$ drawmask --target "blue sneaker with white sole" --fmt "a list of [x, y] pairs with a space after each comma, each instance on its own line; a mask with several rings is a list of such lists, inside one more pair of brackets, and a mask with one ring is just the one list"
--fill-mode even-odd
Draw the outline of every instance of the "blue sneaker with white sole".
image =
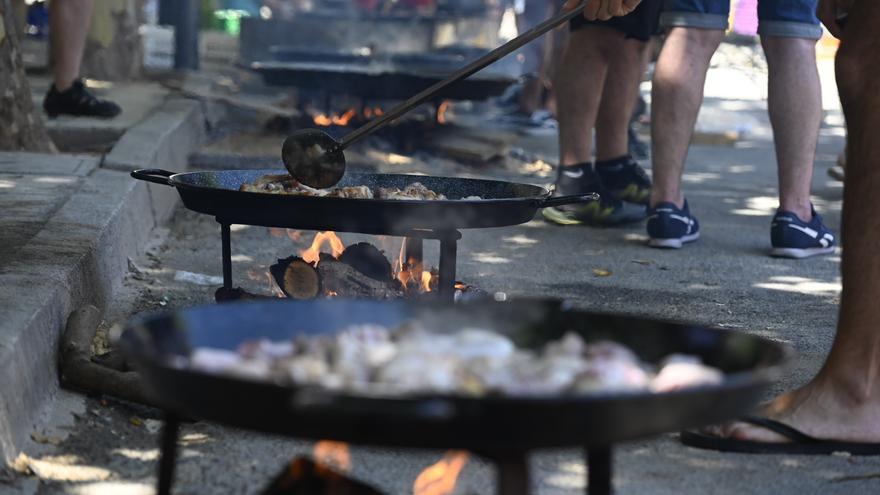
[[811, 222], [804, 222], [795, 214], [789, 211], [778, 210], [772, 221], [771, 230], [771, 256], [800, 259], [822, 254], [832, 253], [835, 248], [835, 236], [823, 223], [820, 216], [811, 205], [812, 217]]
[[685, 243], [696, 241], [699, 237], [699, 222], [690, 213], [688, 204], [686, 199], [682, 208], [678, 208], [674, 203], [668, 202], [660, 203], [650, 209], [647, 224], [647, 230], [649, 237], [648, 245], [652, 247], [677, 249], [682, 247]]

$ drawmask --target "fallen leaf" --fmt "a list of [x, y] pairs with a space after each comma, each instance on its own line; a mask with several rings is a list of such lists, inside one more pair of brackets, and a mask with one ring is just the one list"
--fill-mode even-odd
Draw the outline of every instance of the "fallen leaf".
[[138, 417], [134, 416], [133, 416], [129, 418], [129, 422], [133, 425], [137, 427], [139, 427], [143, 426], [144, 422], [143, 420]]
[[62, 443], [62, 439], [58, 437], [44, 435], [40, 433], [36, 432], [32, 432], [30, 436], [32, 440], [38, 443], [44, 444], [59, 445]]
[[607, 277], [612, 275], [612, 272], [608, 270], [604, 269], [593, 269], [592, 271], [595, 277]]

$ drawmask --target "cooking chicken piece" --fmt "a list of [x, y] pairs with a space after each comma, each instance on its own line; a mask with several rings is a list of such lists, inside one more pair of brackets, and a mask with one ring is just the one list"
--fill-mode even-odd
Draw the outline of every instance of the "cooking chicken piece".
[[506, 395], [542, 395], [559, 394], [569, 389], [577, 375], [584, 370], [585, 363], [582, 359], [566, 357], [548, 359], [535, 357], [533, 353], [519, 352], [503, 367], [496, 367], [492, 373], [485, 377], [487, 385], [490, 390], [496, 390]]
[[370, 382], [375, 369], [384, 365], [391, 361], [397, 353], [397, 346], [390, 341], [390, 334], [386, 328], [376, 325], [355, 325], [337, 334], [331, 360], [333, 371], [340, 376], [344, 384], [352, 384], [353, 386], [364, 387]]
[[583, 354], [586, 359], [591, 360], [618, 360], [638, 363], [639, 359], [632, 350], [621, 344], [610, 341], [598, 341], [585, 346]]
[[328, 197], [356, 199], [372, 199], [374, 196], [372, 191], [366, 186], [350, 186], [348, 187], [344, 187], [329, 189]]
[[557, 356], [568, 357], [579, 357], [584, 355], [587, 346], [583, 339], [579, 334], [569, 331], [559, 340], [548, 343], [544, 348], [543, 355], [549, 358]]
[[320, 356], [311, 354], [305, 354], [284, 359], [278, 362], [275, 368], [276, 374], [290, 379], [294, 384], [316, 385], [330, 383], [327, 378], [331, 375], [328, 361]]
[[295, 352], [296, 348], [293, 341], [281, 341], [275, 342], [265, 339], [261, 339], [256, 341], [249, 341], [242, 344], [238, 350], [238, 354], [246, 359], [278, 359], [292, 356]]
[[405, 186], [403, 190], [396, 188], [379, 188], [377, 196], [382, 199], [399, 200], [445, 200], [445, 196], [429, 189], [418, 181]]
[[405, 353], [401, 352], [393, 359], [379, 370], [376, 376], [378, 382], [391, 387], [398, 392], [407, 393], [433, 392], [450, 393], [458, 391], [461, 376], [459, 360], [449, 354], [437, 354]]
[[589, 361], [584, 371], [574, 379], [571, 391], [578, 394], [583, 394], [607, 392], [625, 392], [646, 390], [650, 383], [650, 377], [647, 371], [637, 362], [625, 359], [614, 358], [616, 359], [601, 359]]
[[191, 367], [197, 370], [213, 373], [221, 372], [237, 364], [244, 359], [238, 352], [223, 349], [204, 347], [199, 347], [194, 349], [189, 358], [189, 363]]
[[717, 385], [723, 382], [723, 375], [720, 370], [704, 365], [698, 357], [683, 355], [671, 355], [665, 359], [658, 374], [650, 383], [651, 390], [655, 392], [669, 392], [691, 387], [713, 385]]
[[465, 328], [454, 334], [453, 351], [461, 360], [466, 361], [477, 359], [483, 359], [493, 361], [503, 361], [509, 359], [515, 351], [515, 346], [511, 340], [505, 336], [493, 331], [477, 328]]

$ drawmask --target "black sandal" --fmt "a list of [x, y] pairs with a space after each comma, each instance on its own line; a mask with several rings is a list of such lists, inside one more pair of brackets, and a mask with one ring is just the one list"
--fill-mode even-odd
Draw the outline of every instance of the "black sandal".
[[880, 455], [880, 443], [871, 443], [851, 442], [817, 439], [781, 422], [763, 417], [750, 416], [739, 419], [739, 421], [761, 427], [787, 438], [789, 442], [764, 442], [721, 437], [698, 431], [683, 431], [680, 435], [681, 442], [686, 446], [717, 451], [762, 454], [813, 455], [828, 455], [838, 452], [845, 452], [854, 455]]

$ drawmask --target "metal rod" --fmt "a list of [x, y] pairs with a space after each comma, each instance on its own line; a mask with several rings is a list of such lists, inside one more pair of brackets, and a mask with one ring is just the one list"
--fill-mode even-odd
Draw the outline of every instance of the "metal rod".
[[172, 486], [176, 461], [178, 432], [180, 424], [179, 418], [173, 413], [166, 413], [164, 423], [161, 434], [159, 469], [157, 487], [157, 495], [170, 495]]
[[221, 221], [222, 260], [223, 280], [223, 285], [224, 289], [232, 289], [232, 273], [231, 250], [231, 233], [230, 224]]
[[497, 470], [497, 495], [528, 495], [530, 486], [527, 456], [525, 453], [521, 455], [508, 455], [496, 458]]
[[587, 464], [588, 474], [587, 495], [609, 495], [613, 492], [612, 479], [612, 449], [609, 445], [608, 447], [599, 447], [587, 449]]
[[554, 28], [582, 14], [584, 7], [583, 3], [574, 9], [560, 14], [543, 22], [519, 36], [498, 47], [450, 75], [445, 79], [434, 84], [399, 104], [385, 113], [380, 117], [369, 122], [343, 137], [334, 151], [340, 151], [370, 134], [425, 102], [447, 87], [477, 72]]
[[454, 302], [457, 254], [457, 240], [461, 234], [454, 230], [452, 234], [440, 238], [439, 277], [438, 284], [440, 299], [449, 302]]

